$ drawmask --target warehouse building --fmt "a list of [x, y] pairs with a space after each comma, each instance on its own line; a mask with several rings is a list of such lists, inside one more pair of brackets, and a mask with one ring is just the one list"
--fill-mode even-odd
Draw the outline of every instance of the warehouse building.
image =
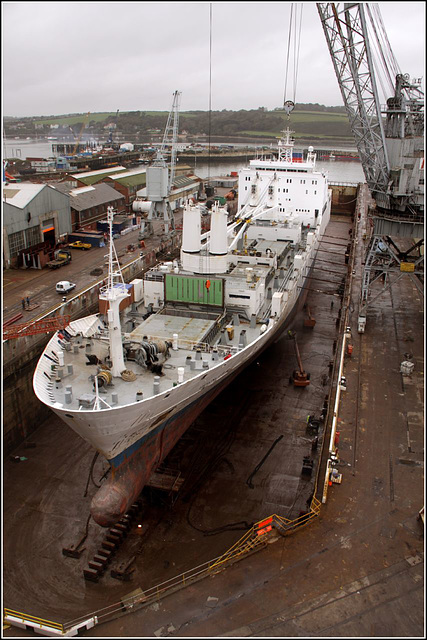
[[48, 262], [53, 249], [63, 236], [71, 232], [70, 199], [68, 195], [61, 192], [48, 185], [22, 182], [10, 184], [6, 183], [3, 188], [3, 268], [19, 267], [23, 266], [40, 269]]
[[109, 185], [103, 182], [82, 187], [72, 188], [69, 183], [61, 183], [54, 185], [58, 190], [69, 195], [70, 200], [71, 220], [71, 229], [73, 232], [83, 229], [97, 231], [97, 222], [105, 218], [108, 207], [112, 207], [117, 214], [125, 214], [125, 199], [123, 195]]

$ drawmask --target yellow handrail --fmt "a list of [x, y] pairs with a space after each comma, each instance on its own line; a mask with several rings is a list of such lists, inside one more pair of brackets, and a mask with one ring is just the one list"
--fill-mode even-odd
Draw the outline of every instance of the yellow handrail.
[[64, 628], [63, 624], [29, 615], [6, 608], [4, 608], [4, 617], [11, 616], [9, 617], [19, 618], [24, 625], [26, 621], [27, 622], [35, 623], [41, 627], [44, 626], [60, 630], [63, 634]]
[[256, 523], [230, 549], [217, 559], [216, 559], [209, 569], [217, 567], [243, 554], [253, 550], [255, 547], [265, 543], [265, 534], [269, 533], [273, 527], [286, 533], [305, 526], [312, 520], [319, 515], [321, 503], [313, 496], [309, 512], [293, 520], [290, 520], [281, 516], [274, 514]]

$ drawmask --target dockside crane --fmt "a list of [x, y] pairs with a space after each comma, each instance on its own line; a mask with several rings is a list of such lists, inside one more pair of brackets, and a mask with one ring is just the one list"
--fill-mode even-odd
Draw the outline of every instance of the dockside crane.
[[[373, 230], [367, 247], [359, 310], [359, 332], [363, 332], [366, 324], [367, 308], [382, 291], [372, 299], [370, 286], [381, 279], [388, 288], [405, 274], [409, 275], [422, 296], [423, 292], [424, 264], [422, 247], [424, 240], [424, 94], [421, 88], [421, 79], [410, 80], [409, 75], [401, 73], [387, 39], [377, 5], [366, 3], [316, 3], [337, 78], [368, 186], [375, 204], [368, 212]], [[389, 88], [389, 96], [385, 105], [381, 105], [378, 91], [379, 65], [382, 65]], [[413, 246], [404, 250], [397, 248], [397, 238], [413, 239]], [[389, 280], [392, 275], [396, 276], [393, 283]]]
[[[157, 219], [164, 219], [165, 234], [175, 233], [175, 227], [174, 218], [169, 199], [173, 186], [177, 157], [177, 145], [180, 99], [181, 93], [176, 90], [173, 95], [173, 102], [168, 118], [161, 145], [155, 156], [153, 163], [146, 170], [147, 202], [136, 200], [133, 204], [133, 211], [141, 213], [145, 216], [141, 224], [140, 239], [153, 234], [152, 220]], [[170, 161], [168, 166], [166, 157], [170, 150]]]
[[90, 112], [88, 112], [85, 117], [76, 142], [72, 153], [73, 156], [76, 155], [83, 132], [87, 125], [89, 120]]

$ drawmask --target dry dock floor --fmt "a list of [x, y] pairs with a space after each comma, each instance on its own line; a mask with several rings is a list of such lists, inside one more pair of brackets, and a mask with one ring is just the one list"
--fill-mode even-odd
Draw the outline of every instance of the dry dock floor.
[[[315, 481], [301, 477], [302, 458], [311, 453], [311, 439], [306, 432], [306, 415], [319, 414], [330, 387], [329, 364], [333, 356], [339, 298], [332, 295], [346, 270], [343, 259], [351, 221], [344, 217], [332, 217], [313, 278], [307, 304], [317, 324], [311, 330], [303, 327], [308, 310], [301, 310], [293, 324], [305, 369], [311, 373], [311, 386], [300, 390], [289, 384], [289, 376], [296, 367], [293, 343], [286, 334], [228, 387], [197, 420], [167, 460], [168, 469], [179, 469], [185, 482], [174, 503], [158, 490], [146, 489], [140, 523], [125, 540], [115, 563], [135, 555], [134, 572], [131, 582], [119, 582], [106, 573], [97, 584], [84, 581], [82, 573], [104, 537], [104, 531], [90, 520], [84, 552], [79, 560], [62, 556], [62, 548], [77, 544], [85, 532], [90, 502], [106, 466], [98, 460], [88, 481], [93, 451], [54, 416], [32, 435], [33, 448], [19, 447], [13, 454], [27, 459], [17, 462], [4, 460], [3, 606], [63, 623], [113, 604], [138, 587], [146, 589], [223, 553], [242, 536], [248, 525], [274, 513], [293, 519], [306, 509]], [[362, 265], [363, 243], [360, 236], [356, 248], [357, 261], [351, 320], [353, 355], [346, 360], [347, 391], [343, 393], [340, 411], [340, 466], [343, 484], [330, 487], [319, 516], [311, 525], [277, 541], [216, 575], [189, 586], [144, 609], [95, 627], [83, 635], [105, 637], [296, 637], [424, 637], [424, 541], [417, 515], [424, 502], [424, 365], [423, 302], [409, 279], [403, 278], [370, 307], [366, 334], [357, 334], [357, 307]], [[415, 366], [412, 376], [401, 376], [400, 363], [410, 355]], [[12, 628], [3, 631], [5, 637], [28, 637], [35, 634]]]

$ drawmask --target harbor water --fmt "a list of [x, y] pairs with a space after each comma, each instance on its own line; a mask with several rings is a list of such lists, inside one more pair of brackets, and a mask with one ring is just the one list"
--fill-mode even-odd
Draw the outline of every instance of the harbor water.
[[[39, 140], [30, 139], [26, 140], [19, 140], [3, 139], [3, 158], [18, 158], [24, 160], [30, 157], [44, 158], [53, 157], [52, 145], [59, 141]], [[330, 182], [354, 183], [365, 182], [362, 166], [359, 161], [318, 160], [316, 164], [317, 169], [327, 171]], [[225, 161], [212, 158], [210, 163], [198, 161], [196, 153], [193, 161], [184, 161], [194, 169], [194, 174], [201, 178], [206, 179], [227, 175], [246, 166], [251, 158]], [[246, 147], [255, 147], [260, 145], [248, 143]], [[240, 144], [235, 146], [244, 146]]]
[[[352, 183], [356, 183], [365, 182], [362, 166], [359, 161], [327, 161], [324, 160], [316, 162], [316, 169], [320, 171], [325, 171], [328, 175], [329, 182]], [[240, 160], [236, 162], [211, 162], [209, 166], [207, 163], [197, 163], [194, 172], [198, 177], [205, 179], [228, 175], [233, 171], [238, 171], [242, 168], [247, 166], [248, 163]]]

